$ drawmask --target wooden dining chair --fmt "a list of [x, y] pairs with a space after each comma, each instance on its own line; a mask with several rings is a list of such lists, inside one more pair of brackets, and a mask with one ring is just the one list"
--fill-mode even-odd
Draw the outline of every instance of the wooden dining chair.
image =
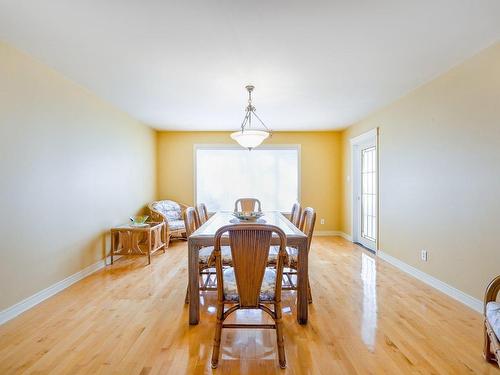
[[[284, 271], [285, 282], [282, 290], [297, 290], [297, 286], [294, 280], [297, 276], [298, 264], [298, 250], [294, 247], [289, 246], [286, 248], [289, 258], [289, 262], [285, 267], [289, 269]], [[308, 207], [303, 210], [298, 228], [307, 235], [307, 251], [309, 252], [312, 240], [316, 218], [316, 214], [313, 208]], [[275, 246], [271, 246], [268, 261], [268, 266], [276, 265], [278, 250]], [[312, 304], [312, 294], [309, 281], [308, 279], [308, 302]]]
[[209, 218], [207, 208], [205, 204], [203, 203], [199, 203], [196, 208], [196, 212], [197, 212], [200, 225], [204, 224], [208, 219]]
[[[316, 214], [314, 209], [310, 207], [307, 207], [303, 210], [300, 221], [299, 228], [307, 237], [307, 252], [309, 253], [312, 241], [313, 234], [316, 220]], [[297, 290], [297, 286], [292, 280], [292, 275], [297, 275], [298, 265], [298, 250], [294, 247], [287, 247], [287, 251], [289, 256], [289, 267], [292, 271], [286, 273], [287, 279], [290, 285], [287, 289]], [[308, 299], [309, 303], [312, 303], [312, 294], [309, 279], [308, 281]]]
[[[217, 280], [217, 319], [212, 356], [212, 368], [218, 367], [222, 328], [260, 328], [276, 330], [279, 364], [282, 369], [286, 367], [282, 322], [281, 295], [283, 268], [287, 258], [285, 233], [278, 227], [270, 225], [254, 224], [238, 224], [221, 227], [215, 234], [215, 247], [214, 251]], [[259, 309], [270, 315], [275, 324], [224, 324], [225, 319], [231, 314], [240, 309]], [[266, 267], [269, 253], [271, 239], [274, 233], [280, 240], [278, 261], [275, 268]], [[224, 269], [221, 248], [221, 237], [228, 233], [233, 263], [233, 267]], [[225, 305], [231, 305], [226, 311]], [[274, 306], [273, 310], [268, 306]]]
[[234, 210], [236, 212], [240, 211], [244, 211], [261, 212], [261, 203], [258, 199], [254, 198], [240, 198], [235, 201], [235, 205]]
[[[214, 266], [214, 258], [212, 254], [214, 249], [213, 245], [199, 248], [199, 264], [200, 286], [200, 290], [216, 290], [215, 280], [211, 277], [215, 275]], [[200, 225], [197, 212], [193, 207], [187, 207], [183, 213], [187, 237], [189, 237], [193, 232], [197, 230]], [[226, 267], [231, 265], [231, 252], [229, 246], [222, 246], [223, 263]], [[189, 303], [189, 284], [188, 286], [188, 290], [186, 294], [185, 303]]]
[[301, 213], [301, 208], [300, 203], [297, 202], [293, 204], [290, 216], [290, 221], [297, 227], [299, 227], [300, 223]]

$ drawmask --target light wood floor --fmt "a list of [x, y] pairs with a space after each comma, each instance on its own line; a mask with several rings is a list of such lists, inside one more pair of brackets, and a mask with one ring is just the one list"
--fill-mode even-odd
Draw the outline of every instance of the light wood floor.
[[[275, 333], [271, 330], [231, 330], [223, 332], [222, 353], [219, 369], [213, 373], [228, 374], [340, 374], [344, 373], [377, 374], [460, 374], [464, 373], [499, 374], [499, 370], [482, 360], [482, 320], [481, 315], [425, 285], [339, 237], [314, 238], [310, 256], [311, 278], [314, 302], [311, 307], [309, 325], [300, 327], [295, 321], [294, 292], [284, 292], [285, 343], [288, 365], [287, 370], [280, 370], [276, 358]], [[201, 324], [190, 328], [184, 300], [187, 276], [187, 243], [176, 241], [165, 254], [155, 255], [151, 266], [146, 266], [146, 258], [123, 259], [91, 276], [0, 327], [0, 374], [28, 373], [39, 374], [186, 374], [211, 373], [210, 359], [214, 325], [214, 292], [203, 294]], [[245, 313], [235, 318], [263, 319], [259, 313]]]

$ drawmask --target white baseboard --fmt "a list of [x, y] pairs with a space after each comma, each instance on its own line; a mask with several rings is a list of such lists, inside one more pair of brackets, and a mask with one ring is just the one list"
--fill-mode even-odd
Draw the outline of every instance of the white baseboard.
[[87, 267], [68, 277], [42, 290], [31, 296], [0, 312], [0, 325], [8, 321], [45, 300], [95, 272], [105, 267], [105, 265], [110, 263], [110, 259], [109, 257]]
[[377, 254], [380, 258], [386, 261], [401, 270], [409, 274], [423, 282], [440, 291], [478, 312], [483, 314], [483, 302], [471, 296], [436, 278], [384, 252], [379, 250]]
[[314, 231], [314, 236], [339, 236], [349, 241], [352, 241], [352, 237], [349, 235], [341, 231]]

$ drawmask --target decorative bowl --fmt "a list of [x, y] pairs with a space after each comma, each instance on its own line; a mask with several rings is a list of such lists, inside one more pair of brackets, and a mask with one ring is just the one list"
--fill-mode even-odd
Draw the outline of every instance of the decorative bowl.
[[248, 211], [241, 211], [239, 212], [233, 212], [233, 215], [238, 219], [242, 221], [255, 221], [264, 215], [262, 212]]
[[143, 215], [145, 216], [134, 216], [130, 217], [131, 224], [129, 225], [133, 226], [137, 226], [140, 227], [148, 225], [146, 223], [146, 222], [149, 217], [148, 215]]

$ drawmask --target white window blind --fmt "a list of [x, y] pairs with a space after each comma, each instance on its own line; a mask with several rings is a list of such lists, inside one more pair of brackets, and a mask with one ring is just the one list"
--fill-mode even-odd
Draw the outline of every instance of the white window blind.
[[239, 198], [256, 198], [261, 201], [263, 210], [276, 210], [289, 212], [294, 202], [298, 201], [299, 189], [299, 150], [297, 146], [282, 148], [266, 148], [262, 147], [250, 151], [239, 148], [229, 148], [210, 146], [197, 146], [195, 150], [196, 166], [196, 203], [205, 203], [210, 212], [225, 210], [233, 210], [235, 200]]

